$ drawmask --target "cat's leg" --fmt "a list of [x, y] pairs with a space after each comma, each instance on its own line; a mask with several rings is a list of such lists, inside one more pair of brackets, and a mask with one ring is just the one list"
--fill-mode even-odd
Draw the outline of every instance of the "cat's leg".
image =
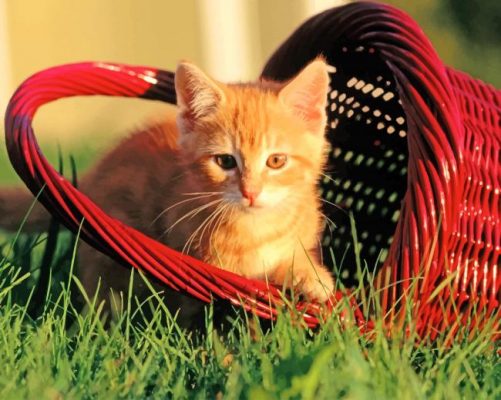
[[309, 299], [324, 302], [330, 297], [334, 289], [334, 281], [331, 273], [327, 268], [317, 261], [317, 257], [313, 253], [302, 249], [297, 251], [292, 262], [284, 262], [270, 274], [269, 279], [276, 284], [292, 287], [299, 293], [305, 296]]

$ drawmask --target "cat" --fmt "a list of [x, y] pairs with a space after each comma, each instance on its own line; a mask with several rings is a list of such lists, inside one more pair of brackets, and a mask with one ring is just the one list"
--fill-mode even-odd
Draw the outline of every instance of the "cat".
[[[79, 188], [112, 216], [180, 251], [184, 251], [206, 262], [250, 278], [265, 279], [280, 286], [292, 287], [310, 299], [325, 302], [333, 291], [334, 283], [330, 271], [320, 263], [320, 236], [322, 228], [318, 182], [326, 162], [328, 147], [325, 135], [327, 118], [325, 110], [329, 84], [327, 65], [321, 57], [311, 62], [292, 79], [284, 83], [264, 80], [248, 83], [223, 84], [211, 78], [192, 63], [180, 61], [175, 74], [175, 87], [177, 98], [177, 115], [167, 115], [163, 122], [134, 133], [107, 154], [82, 178]], [[79, 275], [88, 293], [94, 293], [100, 280], [102, 298], [106, 299], [110, 291], [127, 292], [129, 276], [105, 256], [83, 243], [79, 251]], [[20, 188], [7, 188], [0, 191], [0, 227], [16, 230], [33, 200], [33, 196]], [[190, 307], [188, 297], [166, 291], [165, 301], [172, 310], [181, 309], [182, 319], [190, 321]], [[38, 204], [32, 211], [24, 230], [39, 231], [48, 225], [49, 214]], [[145, 292], [144, 284], [137, 284], [135, 295]]]

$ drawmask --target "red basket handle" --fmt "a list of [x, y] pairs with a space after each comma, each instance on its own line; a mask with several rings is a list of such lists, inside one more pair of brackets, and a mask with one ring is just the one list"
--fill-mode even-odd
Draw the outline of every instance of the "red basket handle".
[[[185, 291], [196, 298], [208, 302], [214, 296], [251, 310], [261, 317], [274, 319], [278, 309], [286, 304], [279, 290], [263, 281], [249, 279], [204, 263], [190, 256], [180, 253], [109, 216], [86, 196], [73, 186], [50, 165], [43, 155], [37, 143], [32, 126], [32, 120], [39, 107], [49, 102], [67, 97], [97, 95], [132, 97], [156, 100], [175, 104], [175, 93], [173, 85], [173, 73], [147, 67], [95, 62], [87, 62], [59, 66], [42, 71], [29, 78], [17, 89], [10, 102], [6, 113], [5, 128], [7, 147], [10, 159], [15, 169], [33, 194], [39, 194], [39, 200], [47, 210], [73, 232], [78, 232], [83, 219], [80, 235], [85, 241], [122, 264], [135, 267], [145, 271], [173, 289]], [[321, 307], [317, 304], [299, 303], [297, 307], [310, 327], [318, 324]], [[339, 291], [331, 299], [338, 300], [344, 296]]]

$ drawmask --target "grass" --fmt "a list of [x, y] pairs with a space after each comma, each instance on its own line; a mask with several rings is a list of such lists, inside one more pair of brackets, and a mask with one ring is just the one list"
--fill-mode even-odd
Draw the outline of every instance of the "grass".
[[[214, 307], [207, 307], [206, 332], [189, 334], [180, 330], [171, 314], [153, 297], [144, 307], [153, 308], [152, 318], [145, 318], [130, 306], [135, 301], [131, 296], [124, 300], [125, 307], [111, 324], [95, 299], [87, 297], [78, 279], [74, 276], [76, 239], [53, 224], [48, 235], [0, 235], [0, 399], [113, 399], [117, 398], [274, 399], [453, 399], [458, 398], [501, 399], [501, 364], [496, 345], [481, 331], [468, 341], [457, 341], [449, 346], [444, 345], [446, 334], [432, 343], [418, 342], [409, 321], [410, 334], [388, 338], [382, 331], [380, 319], [376, 316], [376, 334], [371, 341], [355, 327], [341, 323], [336, 313], [314, 332], [301, 326], [290, 312], [281, 314], [270, 331], [258, 329], [251, 335], [243, 314], [235, 314], [229, 328], [222, 334], [213, 325]], [[361, 287], [354, 291], [365, 309], [376, 301], [375, 296]], [[144, 279], [136, 273], [130, 279]]]
[[[86, 313], [75, 302], [75, 292], [83, 293], [80, 283], [71, 273], [74, 262], [74, 239], [64, 232], [59, 237], [51, 258], [50, 290], [33, 305], [40, 271], [36, 268], [45, 257], [46, 236], [33, 237], [21, 235], [15, 239], [6, 238], [2, 251], [5, 256], [0, 267], [0, 365], [0, 399], [36, 398], [41, 399], [133, 398], [318, 399], [344, 398], [349, 399], [449, 399], [458, 398], [493, 399], [501, 397], [501, 364], [494, 345], [485, 334], [480, 333], [470, 341], [455, 342], [451, 347], [443, 346], [443, 337], [429, 344], [418, 344], [414, 335], [389, 338], [380, 332], [370, 341], [355, 327], [343, 326], [335, 315], [314, 332], [298, 325], [289, 313], [281, 314], [270, 331], [259, 330], [251, 337], [243, 315], [236, 316], [227, 332], [221, 334], [213, 329], [211, 314], [215, 310], [209, 306], [206, 321], [207, 334], [187, 334], [179, 329], [173, 316], [153, 299], [147, 306], [156, 307], [152, 318], [146, 319], [134, 317], [130, 298], [114, 323], [108, 326], [95, 299], [87, 298]], [[133, 279], [141, 279], [137, 273], [132, 275]]]

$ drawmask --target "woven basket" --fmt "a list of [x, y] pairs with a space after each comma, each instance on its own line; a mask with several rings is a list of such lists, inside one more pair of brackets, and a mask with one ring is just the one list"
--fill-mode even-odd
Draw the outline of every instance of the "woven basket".
[[[324, 211], [338, 227], [326, 230], [323, 240], [325, 248], [332, 248], [337, 262], [344, 257], [341, 279], [352, 284], [355, 261], [362, 259], [377, 270], [373, 284], [380, 295], [382, 309], [388, 312], [389, 326], [398, 326], [410, 311], [420, 336], [432, 338], [448, 329], [451, 338], [463, 324], [473, 330], [482, 327], [486, 320], [499, 324], [501, 231], [500, 213], [501, 169], [500, 92], [490, 86], [444, 66], [417, 24], [401, 11], [386, 5], [360, 2], [327, 11], [308, 20], [275, 52], [264, 69], [263, 76], [279, 80], [289, 79], [321, 52], [331, 65], [331, 90], [329, 96], [329, 137], [332, 147], [327, 178], [322, 181], [322, 193], [327, 205]], [[76, 95], [101, 95], [139, 97], [175, 103], [172, 73], [151, 68], [102, 63], [79, 63], [45, 70], [26, 80], [12, 97], [6, 116], [6, 140], [12, 164], [33, 193], [37, 194], [44, 187], [39, 199], [49, 211], [73, 231], [77, 231], [83, 218], [81, 237], [95, 247], [125, 265], [132, 265], [147, 272], [168, 286], [207, 301], [213, 297], [228, 300], [271, 319], [285, 303], [278, 290], [261, 281], [249, 280], [177, 252], [108, 216], [55, 171], [46, 161], [35, 140], [31, 122], [38, 107], [53, 100]], [[298, 307], [308, 325], [315, 326], [319, 320], [320, 305], [299, 303]], [[351, 304], [359, 324], [370, 323], [370, 316], [363, 316], [352, 299]], [[352, 220], [356, 223], [359, 246], [353, 246]], [[340, 291], [333, 295], [331, 306], [347, 294]], [[326, 250], [323, 261], [328, 264], [333, 258]], [[412, 311], [402, 305], [411, 303]]]

